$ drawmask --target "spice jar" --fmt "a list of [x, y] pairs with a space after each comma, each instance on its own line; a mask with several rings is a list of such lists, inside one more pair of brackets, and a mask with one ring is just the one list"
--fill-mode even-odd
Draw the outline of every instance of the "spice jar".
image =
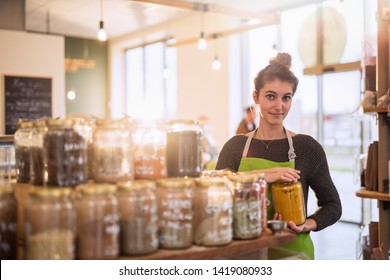
[[303, 192], [302, 185], [299, 180], [291, 183], [287, 182], [279, 182], [273, 183], [271, 188], [272, 194], [272, 198], [274, 206], [275, 212], [282, 215], [283, 220], [289, 221], [293, 221], [297, 225], [303, 224], [306, 219], [306, 213]]
[[31, 144], [30, 140], [32, 127], [32, 121], [20, 121], [18, 124], [18, 128], [14, 134], [15, 156], [16, 177], [17, 183], [29, 183], [30, 179], [30, 146]]
[[193, 191], [193, 242], [198, 245], [211, 246], [225, 245], [231, 242], [233, 238], [232, 223], [232, 209], [233, 203], [232, 198], [232, 194], [229, 188], [229, 180], [222, 178], [199, 178], [195, 180], [195, 187]]
[[149, 124], [143, 123], [138, 123], [133, 133], [134, 145], [134, 173], [135, 179], [158, 179], [167, 177], [166, 156], [166, 133], [164, 124], [154, 123]]
[[26, 226], [25, 230], [26, 236], [26, 258], [40, 260], [71, 260], [75, 258], [75, 210], [71, 198], [72, 192], [72, 188], [58, 188], [34, 187], [30, 194], [25, 207], [26, 211], [25, 217], [26, 219]]
[[192, 206], [192, 192], [193, 180], [186, 178], [168, 178], [157, 180], [157, 187], [156, 191], [157, 199], [158, 219], [159, 239], [159, 244], [161, 248], [172, 249], [176, 249], [190, 247], [192, 244], [192, 219], [193, 215]]
[[199, 177], [202, 170], [202, 134], [201, 129], [197, 121], [191, 120], [172, 120], [167, 123], [167, 177], [182, 177], [186, 176], [191, 177]]
[[259, 237], [262, 232], [264, 220], [263, 222], [262, 199], [262, 188], [259, 182], [260, 180], [260, 175], [258, 174], [244, 172], [229, 176], [233, 183], [233, 231], [235, 239], [250, 239]]
[[17, 202], [13, 190], [11, 186], [6, 187], [2, 186], [0, 189], [0, 259], [4, 260], [17, 259]]
[[73, 123], [69, 120], [52, 119], [47, 122], [48, 129], [44, 137], [44, 185], [50, 187], [56, 186], [67, 187], [74, 187], [77, 185], [85, 183], [87, 179], [87, 154], [85, 141], [83, 137], [72, 128]]
[[134, 180], [133, 146], [130, 122], [122, 120], [98, 120], [96, 123], [96, 127], [93, 133], [93, 156], [94, 164], [93, 173], [95, 182], [104, 183], [117, 183], [115, 182]]
[[137, 180], [130, 182], [122, 182], [118, 184], [118, 189], [117, 196], [119, 205], [120, 221], [120, 250], [123, 255], [137, 255], [150, 253], [158, 249], [158, 245], [157, 204], [155, 190], [155, 182], [150, 180]]
[[44, 162], [44, 137], [46, 133], [47, 129], [46, 120], [44, 119], [40, 119], [33, 122], [33, 127], [31, 133], [30, 161], [31, 162], [30, 175], [30, 183], [33, 185], [43, 185], [43, 181], [44, 169], [43, 170]]
[[117, 186], [109, 184], [96, 184], [93, 183], [77, 186], [77, 198], [75, 202], [77, 213], [77, 259], [115, 259], [119, 254], [119, 218], [118, 201], [115, 194]]

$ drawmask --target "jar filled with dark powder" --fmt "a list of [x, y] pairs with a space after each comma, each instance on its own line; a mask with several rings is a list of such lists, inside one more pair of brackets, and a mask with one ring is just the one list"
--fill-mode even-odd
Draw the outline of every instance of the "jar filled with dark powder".
[[20, 121], [18, 125], [18, 129], [16, 131], [14, 135], [15, 155], [16, 179], [18, 183], [29, 183], [30, 179], [30, 155], [31, 137], [31, 133], [33, 125], [31, 121]]
[[0, 189], [0, 259], [4, 260], [17, 259], [17, 201], [14, 195], [14, 192], [11, 186], [1, 186]]

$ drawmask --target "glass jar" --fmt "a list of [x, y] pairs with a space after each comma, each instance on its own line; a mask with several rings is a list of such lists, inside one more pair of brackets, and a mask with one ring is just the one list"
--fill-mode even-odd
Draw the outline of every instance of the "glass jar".
[[159, 239], [159, 244], [161, 248], [172, 249], [186, 248], [192, 246], [192, 219], [193, 215], [192, 206], [192, 192], [193, 180], [186, 178], [167, 178], [157, 180], [157, 187], [156, 191], [157, 199], [158, 219]]
[[232, 194], [229, 188], [229, 180], [222, 178], [200, 178], [195, 180], [195, 187], [193, 193], [193, 242], [198, 245], [211, 246], [225, 245], [231, 242], [233, 238], [232, 223], [232, 207], [233, 205]]
[[10, 171], [14, 168], [12, 168], [11, 162], [12, 152], [14, 155], [14, 150], [13, 150], [11, 145], [1, 145], [0, 148], [0, 188], [5, 187], [10, 187], [11, 185], [11, 178], [12, 172]]
[[115, 259], [119, 254], [119, 216], [118, 201], [115, 194], [117, 186], [109, 184], [96, 184], [92, 183], [90, 184], [81, 185], [76, 188], [77, 194], [75, 204], [77, 212], [77, 259]]
[[272, 194], [272, 199], [274, 206], [275, 212], [281, 214], [283, 220], [288, 221], [293, 221], [297, 225], [303, 224], [306, 219], [306, 214], [304, 198], [302, 185], [299, 180], [291, 183], [287, 182], [279, 182], [273, 183], [271, 188]]
[[172, 120], [167, 123], [167, 177], [182, 177], [186, 176], [191, 177], [199, 177], [202, 170], [202, 134], [201, 129], [197, 121], [191, 120]]
[[87, 181], [87, 152], [84, 138], [72, 128], [73, 123], [68, 120], [52, 119], [47, 122], [48, 129], [44, 137], [44, 185], [48, 187], [58, 186], [65, 187], [74, 187]]
[[11, 186], [6, 187], [2, 186], [0, 189], [0, 259], [4, 260], [17, 259], [17, 202], [15, 197], [14, 192]]
[[30, 179], [30, 153], [31, 139], [32, 121], [20, 121], [18, 125], [18, 129], [16, 131], [14, 135], [15, 155], [16, 179], [18, 183], [29, 183]]
[[118, 190], [117, 195], [119, 204], [120, 222], [120, 250], [123, 255], [137, 255], [150, 253], [156, 251], [158, 247], [157, 203], [155, 189], [155, 182], [150, 180], [137, 180], [130, 182], [123, 182], [118, 184]]
[[133, 133], [134, 145], [134, 173], [135, 179], [159, 179], [167, 177], [166, 156], [166, 131], [164, 125], [157, 123], [148, 124], [144, 123], [138, 123]]
[[30, 161], [31, 162], [30, 175], [30, 183], [33, 185], [43, 186], [44, 164], [44, 137], [46, 133], [47, 129], [46, 120], [40, 119], [33, 122], [33, 127], [31, 133]]
[[233, 230], [235, 239], [250, 239], [259, 237], [263, 229], [263, 218], [262, 203], [262, 189], [260, 183], [260, 175], [248, 172], [244, 172], [229, 176], [233, 183]]
[[134, 179], [133, 144], [130, 123], [123, 120], [98, 120], [96, 123], [96, 127], [93, 133], [93, 156], [94, 164], [93, 173], [95, 182], [104, 183], [114, 183], [122, 181], [129, 181]]
[[25, 230], [26, 238], [26, 259], [39, 260], [71, 260], [75, 258], [75, 210], [71, 198], [73, 192], [71, 188], [58, 188], [34, 187], [30, 194], [25, 206], [26, 212], [25, 216], [26, 226]]

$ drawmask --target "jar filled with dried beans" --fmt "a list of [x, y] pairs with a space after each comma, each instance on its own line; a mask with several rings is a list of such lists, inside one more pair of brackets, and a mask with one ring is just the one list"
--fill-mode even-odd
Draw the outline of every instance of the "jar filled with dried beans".
[[118, 184], [117, 198], [119, 203], [120, 223], [120, 250], [123, 255], [137, 255], [150, 253], [156, 251], [158, 248], [158, 228], [157, 205], [155, 189], [155, 182], [151, 180], [134, 180], [136, 181], [122, 182]]
[[14, 195], [14, 192], [12, 186], [1, 186], [0, 189], [0, 259], [4, 260], [17, 259], [17, 201]]
[[44, 139], [47, 129], [47, 123], [46, 125], [47, 120], [43, 119], [40, 119], [33, 122], [33, 128], [31, 134], [30, 160], [31, 164], [30, 175], [30, 183], [34, 185], [43, 186], [44, 164]]

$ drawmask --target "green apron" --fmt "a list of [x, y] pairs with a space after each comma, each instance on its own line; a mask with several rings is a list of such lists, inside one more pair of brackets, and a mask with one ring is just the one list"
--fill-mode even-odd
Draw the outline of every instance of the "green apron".
[[[289, 162], [275, 162], [271, 161], [261, 158], [252, 158], [246, 157], [248, 152], [251, 141], [257, 129], [256, 130], [248, 134], [248, 138], [245, 145], [242, 156], [240, 164], [238, 171], [242, 172], [247, 171], [272, 168], [275, 167], [286, 167], [295, 168], [295, 156], [293, 145], [292, 138], [288, 131], [286, 130], [287, 139], [289, 143], [289, 150], [288, 152]], [[314, 248], [309, 231], [304, 233], [298, 233], [295, 242], [279, 246], [277, 246], [292, 251], [296, 251], [305, 254], [307, 258], [314, 259]], [[268, 207], [267, 212], [268, 220], [273, 218], [274, 211], [272, 203]], [[272, 201], [271, 184], [269, 184], [268, 191], [268, 197], [269, 201]]]

